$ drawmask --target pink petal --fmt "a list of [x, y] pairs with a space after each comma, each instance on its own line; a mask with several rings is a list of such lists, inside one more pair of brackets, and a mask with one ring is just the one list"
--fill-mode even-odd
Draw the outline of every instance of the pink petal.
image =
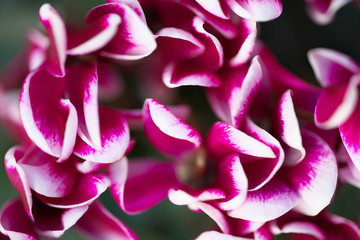
[[6, 203], [2, 208], [0, 214], [0, 230], [3, 234], [7, 236], [12, 240], [21, 240], [26, 239], [31, 240], [35, 240], [39, 239], [36, 233], [33, 228], [33, 224], [28, 217], [28, 216], [24, 210], [21, 200], [14, 199]]
[[289, 89], [281, 96], [278, 107], [278, 113], [276, 114], [277, 120], [277, 125], [279, 128], [280, 137], [289, 148], [285, 149], [285, 158], [284, 165], [295, 165], [301, 161], [305, 156], [306, 152], [302, 144], [302, 139], [299, 125], [298, 120], [295, 113], [295, 110], [291, 95], [292, 93]]
[[209, 88], [207, 91], [207, 95], [211, 106], [220, 119], [227, 122], [236, 128], [239, 128], [246, 115], [253, 98], [256, 94], [262, 79], [262, 70], [257, 56], [252, 61], [250, 67], [237, 68], [237, 70], [229, 70], [224, 77], [222, 86], [219, 88]]
[[98, 68], [98, 96], [100, 101], [113, 101], [123, 94], [125, 89], [125, 86], [123, 78], [119, 73], [117, 66], [118, 65], [112, 65], [107, 62], [103, 62], [99, 61], [97, 62]]
[[100, 163], [109, 163], [114, 162], [120, 159], [125, 153], [129, 145], [130, 139], [129, 127], [128, 126], [120, 111], [103, 107], [99, 109], [101, 141], [101, 148], [97, 149], [89, 145], [85, 142], [78, 138], [76, 144], [74, 148], [74, 154], [79, 157], [85, 160]]
[[226, 2], [233, 11], [239, 16], [257, 21], [268, 21], [273, 19], [279, 17], [282, 11], [282, 3], [278, 0], [226, 0]]
[[189, 205], [189, 207], [195, 207], [200, 202], [204, 202], [208, 201], [225, 199], [226, 197], [225, 193], [220, 189], [216, 188], [195, 189], [191, 189], [185, 188], [187, 189], [170, 189], [168, 195], [169, 200], [173, 203], [177, 205]]
[[84, 214], [88, 210], [88, 205], [74, 208], [66, 209], [53, 208], [46, 205], [38, 201], [35, 203], [33, 212], [35, 220], [34, 225], [36, 231], [42, 236], [49, 238], [58, 238], [62, 236], [64, 232], [74, 225]]
[[228, 156], [222, 160], [217, 167], [217, 178], [215, 184], [217, 187], [225, 192], [226, 196], [225, 200], [221, 200], [217, 203], [215, 203], [220, 209], [224, 211], [228, 211], [236, 208], [240, 206], [243, 202], [245, 200], [248, 188], [248, 181], [243, 168], [240, 162], [239, 154], [234, 154]]
[[29, 43], [28, 57], [27, 61], [28, 65], [28, 69], [31, 71], [35, 70], [41, 66], [46, 60], [47, 55], [47, 51], [49, 47], [50, 43], [50, 41], [47, 37], [37, 30], [33, 29], [28, 32], [26, 36], [27, 40]]
[[18, 163], [23, 170], [26, 176], [28, 182], [31, 189], [38, 193], [48, 197], [63, 197], [69, 194], [73, 188], [76, 180], [76, 170], [74, 167], [72, 162], [68, 161], [64, 163], [57, 163], [56, 158], [49, 155], [36, 148], [31, 149], [26, 152], [24, 156]]
[[360, 169], [360, 135], [358, 134], [360, 130], [358, 129], [359, 127], [358, 121], [360, 118], [360, 104], [357, 104], [351, 116], [350, 117], [346, 122], [339, 126], [340, 134], [344, 145], [348, 153], [357, 169]]
[[102, 56], [119, 60], [134, 60], [142, 58], [152, 53], [156, 47], [156, 43], [153, 35], [144, 21], [132, 8], [125, 4], [117, 2], [118, 3], [110, 3], [99, 6], [91, 10], [87, 16], [87, 22], [92, 22], [97, 18], [106, 14], [115, 13], [121, 17], [121, 23], [115, 36], [99, 53]]
[[307, 8], [309, 15], [315, 23], [322, 25], [328, 24], [332, 21], [335, 16], [336, 12], [345, 5], [351, 1], [352, 0], [329, 0], [325, 1], [321, 0], [308, 0], [307, 3]]
[[119, 15], [113, 13], [109, 13], [96, 19], [85, 31], [78, 33], [69, 34], [69, 38], [67, 54], [72, 55], [83, 55], [99, 50], [108, 44], [118, 31], [118, 28], [121, 23], [121, 19]]
[[125, 158], [111, 165], [108, 169], [108, 174], [112, 183], [110, 190], [115, 200], [126, 213], [131, 214], [136, 214], [147, 210], [162, 201], [167, 195], [170, 188], [177, 185], [177, 181], [173, 165], [164, 162], [156, 161], [150, 159], [136, 160], [131, 161], [129, 165], [127, 159]]
[[174, 115], [164, 106], [158, 102], [152, 99], [147, 99], [144, 104], [143, 110], [143, 114], [144, 130], [150, 142], [158, 149], [163, 152], [168, 154], [177, 156], [186, 152], [199, 148], [201, 144], [201, 138], [199, 133], [193, 128]]
[[24, 151], [22, 147], [17, 146], [10, 148], [7, 152], [5, 156], [5, 169], [8, 176], [11, 182], [19, 194], [21, 198], [23, 203], [23, 207], [27, 215], [33, 220], [32, 209], [33, 203], [31, 189], [28, 181], [24, 171], [18, 163], [18, 161], [22, 159], [24, 155]]
[[275, 154], [270, 147], [254, 138], [239, 130], [223, 122], [216, 122], [209, 131], [206, 142], [208, 151], [209, 151], [216, 156], [223, 157], [228, 155], [232, 153], [240, 153], [250, 155], [255, 157], [259, 157], [274, 158]]
[[281, 216], [296, 206], [299, 201], [299, 197], [297, 193], [288, 185], [282, 180], [274, 176], [271, 181], [261, 188], [255, 191], [251, 191], [247, 193], [247, 198], [243, 204], [238, 208], [229, 212], [229, 216], [236, 218], [244, 219], [250, 221], [261, 222], [265, 222], [270, 220], [275, 219]]
[[288, 223], [284, 224], [281, 229], [281, 233], [289, 234], [290, 233], [302, 234], [314, 237], [317, 239], [321, 240], [325, 240], [326, 238], [324, 234], [319, 227], [315, 224], [311, 222], [295, 221]]
[[222, 6], [221, 0], [216, 0], [209, 2], [205, 0], [195, 0], [199, 5], [212, 14], [220, 18], [227, 19], [229, 19], [228, 18], [224, 12]]
[[303, 137], [303, 142], [306, 152], [305, 158], [298, 164], [285, 170], [287, 177], [292, 186], [296, 189], [300, 196], [301, 200], [296, 208], [297, 210], [304, 214], [313, 216], [317, 214], [329, 204], [334, 194], [336, 186], [338, 173], [336, 159], [334, 154], [326, 142], [316, 135], [307, 131], [303, 131], [302, 135]]
[[145, 24], [146, 22], [145, 15], [139, 1], [137, 0], [105, 0], [106, 3], [121, 3], [125, 4], [133, 10], [141, 19]]
[[80, 230], [83, 235], [85, 235], [86, 239], [99, 240], [99, 239], [103, 240], [124, 239], [133, 240], [137, 239], [136, 235], [122, 222], [117, 218], [110, 213], [98, 200], [91, 205], [88, 210], [80, 220], [76, 224], [76, 228]]
[[273, 235], [268, 227], [268, 225], [265, 225], [263, 226], [254, 232], [254, 238], [255, 236], [254, 240], [273, 240], [273, 236], [271, 235]]
[[249, 238], [238, 237], [227, 234], [222, 233], [215, 231], [206, 231], [196, 238], [196, 240], [252, 240], [252, 237], [251, 239]]
[[67, 100], [60, 100], [64, 93], [65, 84], [63, 78], [55, 78], [43, 69], [30, 73], [25, 80], [20, 97], [20, 112], [24, 127], [30, 138], [40, 149], [53, 156], [59, 157], [59, 161], [67, 159], [71, 153], [75, 143], [77, 124], [77, 115], [74, 106]]
[[65, 25], [61, 17], [57, 11], [49, 4], [44, 4], [40, 9], [39, 13], [41, 21], [48, 33], [50, 40], [50, 46], [46, 62], [46, 66], [48, 71], [54, 76], [59, 77], [63, 77], [65, 74], [65, 65], [66, 57], [67, 39]]
[[225, 215], [218, 209], [209, 204], [201, 202], [197, 203], [196, 204], [196, 205], [199, 209], [205, 213], [214, 221], [215, 221], [218, 226], [222, 232], [226, 234], [230, 234], [230, 227]]
[[360, 238], [360, 229], [358, 223], [356, 223], [352, 221], [336, 215], [331, 214], [327, 214], [327, 221], [331, 224], [329, 228], [326, 229], [328, 238], [333, 237], [337, 239], [350, 239], [359, 240]]
[[329, 49], [321, 48], [316, 48], [318, 49], [313, 49], [308, 52], [308, 57], [309, 61], [318, 80], [323, 87], [340, 84], [345, 84], [349, 82], [351, 77], [356, 73], [360, 72], [360, 67], [353, 59], [346, 55], [337, 51]]
[[354, 75], [350, 80], [349, 84], [344, 84], [334, 85], [324, 88], [321, 93], [318, 100], [315, 110], [315, 122], [317, 126], [324, 129], [328, 129], [335, 128], [340, 125], [344, 123], [351, 115], [355, 108], [358, 101], [358, 93], [357, 86], [360, 81], [360, 75]]
[[76, 66], [70, 67], [67, 70], [66, 80], [69, 99], [76, 109], [78, 117], [79, 135], [82, 139], [84, 141], [94, 148], [99, 149], [101, 148], [98, 101], [98, 82], [97, 65], [95, 61], [90, 63], [84, 63]]
[[40, 195], [37, 195], [38, 198], [49, 206], [57, 208], [66, 209], [76, 208], [89, 205], [96, 199], [110, 186], [110, 182], [108, 178], [102, 174], [92, 173], [94, 174], [81, 175], [78, 179], [77, 183], [73, 185], [72, 191], [67, 196], [60, 198], [52, 198]]

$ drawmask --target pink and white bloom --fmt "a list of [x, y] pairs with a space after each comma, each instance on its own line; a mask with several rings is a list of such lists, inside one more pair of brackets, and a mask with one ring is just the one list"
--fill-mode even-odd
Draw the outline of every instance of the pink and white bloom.
[[98, 76], [96, 63], [92, 62], [86, 63], [87, 62], [67, 68], [68, 74], [63, 78], [55, 78], [42, 68], [32, 72], [28, 76], [25, 80], [20, 98], [20, 111], [24, 127], [30, 138], [40, 149], [53, 156], [58, 158], [60, 162], [65, 160], [73, 153], [85, 160], [93, 162], [104, 163], [114, 162], [123, 156], [128, 146], [130, 139], [128, 126], [126, 122], [119, 111], [98, 106]]
[[339, 128], [340, 134], [344, 145], [355, 166], [360, 170], [360, 151], [357, 121], [358, 121], [360, 112], [358, 94], [358, 86], [360, 79], [360, 66], [352, 59], [344, 54], [333, 50], [320, 48], [311, 50], [308, 55], [310, 62], [317, 78], [323, 89], [317, 101], [315, 112], [315, 122], [318, 127], [326, 129]]
[[79, 32], [70, 30], [69, 35], [67, 54], [72, 55], [83, 55], [91, 53], [95, 53], [103, 57], [118, 60], [136, 60], [147, 56], [153, 52], [156, 47], [156, 43], [153, 35], [147, 25], [143, 11], [137, 0], [129, 1], [108, 1], [108, 3], [98, 6], [91, 10], [86, 17], [87, 28]]

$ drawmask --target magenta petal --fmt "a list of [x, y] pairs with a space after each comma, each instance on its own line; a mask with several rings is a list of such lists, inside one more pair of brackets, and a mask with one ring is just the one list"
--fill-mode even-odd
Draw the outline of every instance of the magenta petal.
[[317, 102], [315, 110], [315, 122], [317, 126], [326, 129], [335, 128], [340, 125], [344, 123], [351, 115], [355, 108], [358, 101], [358, 93], [357, 86], [360, 79], [360, 75], [356, 75], [350, 79], [349, 84], [344, 84], [334, 85], [324, 88], [321, 93]]
[[278, 0], [226, 0], [226, 2], [233, 11], [241, 17], [251, 19], [257, 21], [268, 21], [273, 19], [279, 17], [282, 11], [282, 3]]
[[50, 40], [50, 46], [46, 62], [46, 66], [48, 71], [54, 76], [59, 77], [63, 77], [65, 74], [65, 65], [66, 57], [67, 39], [65, 25], [61, 17], [57, 11], [49, 4], [44, 4], [40, 9], [39, 13], [41, 21], [48, 33]]
[[220, 119], [227, 122], [236, 128], [239, 128], [246, 115], [252, 100], [260, 86], [262, 75], [262, 70], [259, 61], [259, 57], [254, 57], [249, 68], [238, 68], [238, 70], [230, 70], [226, 74], [221, 87], [217, 88], [208, 88], [207, 95], [214, 112], [217, 114]]
[[205, 213], [213, 220], [214, 220], [219, 227], [222, 232], [228, 234], [229, 234], [231, 230], [230, 229], [229, 223], [228, 223], [226, 218], [223, 212], [209, 204], [201, 202], [197, 203], [196, 204], [196, 205], [199, 209]]
[[77, 115], [74, 106], [67, 100], [62, 100], [65, 86], [64, 79], [60, 78], [55, 78], [43, 69], [39, 69], [41, 70], [30, 73], [25, 80], [20, 97], [20, 112], [24, 127], [31, 140], [41, 149], [52, 156], [59, 157], [60, 161], [67, 159], [71, 153], [75, 143], [77, 127]]
[[329, 204], [334, 194], [337, 182], [338, 170], [335, 155], [325, 141], [311, 132], [303, 131], [302, 135], [303, 137], [303, 142], [306, 152], [305, 158], [297, 165], [284, 170], [284, 172], [292, 186], [296, 189], [300, 196], [301, 200], [296, 208], [296, 209], [304, 214], [311, 215], [316, 215]]
[[271, 181], [261, 188], [255, 191], [248, 192], [247, 197], [244, 203], [238, 208], [234, 210], [228, 212], [229, 216], [236, 218], [244, 219], [250, 221], [261, 222], [265, 222], [277, 218], [281, 216], [295, 207], [299, 201], [299, 196], [294, 189], [289, 186], [282, 180], [278, 178], [274, 177]]
[[19, 194], [23, 202], [23, 206], [27, 215], [31, 218], [33, 218], [32, 213], [32, 208], [33, 204], [32, 195], [29, 183], [26, 176], [24, 171], [18, 163], [24, 155], [24, 151], [20, 146], [11, 147], [7, 152], [5, 156], [5, 169], [10, 180], [13, 185]]
[[111, 40], [115, 35], [121, 22], [120, 16], [116, 14], [110, 13], [96, 19], [85, 31], [79, 34], [74, 33], [69, 36], [69, 40], [67, 54], [72, 55], [84, 55], [98, 50], [102, 48], [111, 41]]
[[133, 240], [137, 239], [136, 235], [122, 222], [117, 218], [110, 213], [100, 202], [96, 201], [91, 205], [88, 210], [80, 220], [76, 224], [76, 228], [80, 230], [83, 236], [85, 234], [86, 239], [97, 240], [107, 240], [122, 239]]
[[76, 144], [74, 148], [74, 154], [79, 157], [85, 160], [100, 163], [109, 163], [114, 162], [120, 159], [125, 153], [129, 145], [130, 139], [129, 127], [128, 126], [120, 111], [103, 107], [99, 109], [100, 124], [101, 142], [101, 148], [97, 149], [89, 145], [85, 142], [78, 138]]
[[125, 88], [124, 81], [118, 70], [117, 65], [112, 65], [107, 62], [102, 62], [98, 61], [97, 63], [98, 67], [98, 81], [99, 79], [98, 86], [98, 92], [99, 100], [102, 101], [110, 101], [110, 102], [118, 98], [124, 92]]
[[283, 233], [288, 234], [286, 233], [304, 234], [306, 235], [315, 237], [317, 239], [324, 240], [327, 238], [326, 237], [319, 227], [315, 224], [311, 222], [297, 221], [293, 221], [295, 222], [291, 222], [287, 223], [281, 227], [280, 231]]
[[31, 29], [27, 34], [26, 36], [27, 40], [29, 43], [28, 57], [27, 61], [28, 65], [28, 69], [31, 71], [35, 70], [41, 66], [46, 60], [46, 56], [50, 43], [49, 39], [39, 31], [35, 29]]
[[110, 182], [108, 178], [102, 174], [98, 174], [94, 173], [94, 174], [81, 175], [78, 180], [73, 187], [72, 191], [67, 196], [60, 198], [52, 198], [40, 195], [36, 195], [40, 200], [48, 205], [56, 208], [67, 209], [75, 208], [85, 206], [90, 204], [96, 199], [110, 186]]
[[144, 104], [143, 109], [143, 114], [144, 130], [150, 142], [158, 149], [163, 152], [168, 154], [177, 156], [186, 152], [196, 149], [200, 147], [202, 141], [199, 133], [193, 128], [174, 115], [164, 106], [158, 102], [152, 99], [147, 99]]
[[166, 197], [170, 188], [178, 185], [176, 178], [175, 170], [172, 164], [148, 159], [138, 160], [134, 160], [130, 162], [129, 166], [126, 158], [124, 158], [119, 161], [111, 165], [108, 169], [108, 173], [112, 183], [110, 190], [115, 200], [126, 213], [133, 214], [140, 213], [156, 205]]
[[356, 73], [360, 71], [360, 66], [352, 59], [348, 56], [344, 54], [334, 50], [322, 48], [316, 48], [318, 49], [313, 49], [308, 52], [308, 57], [309, 61], [318, 80], [323, 87], [340, 84], [345, 84], [349, 82], [351, 77]]
[[279, 132], [280, 137], [289, 148], [285, 150], [285, 159], [284, 164], [289, 165], [295, 165], [303, 159], [305, 155], [305, 150], [302, 144], [302, 139], [299, 125], [298, 120], [296, 116], [291, 94], [293, 93], [289, 89], [281, 96], [278, 107], [278, 113], [276, 114], [277, 120], [277, 125]]
[[340, 134], [344, 145], [356, 168], [360, 170], [360, 135], [358, 134], [360, 130], [358, 122], [360, 118], [360, 104], [358, 103], [349, 119], [346, 122], [339, 126]]
[[52, 208], [38, 201], [34, 205], [34, 211], [33, 209], [35, 219], [34, 226], [37, 232], [42, 236], [49, 238], [58, 238], [64, 234], [64, 232], [74, 225], [84, 214], [88, 210], [88, 205], [67, 209]]
[[121, 18], [121, 23], [115, 36], [99, 53], [102, 56], [119, 60], [134, 60], [142, 58], [152, 53], [156, 47], [155, 38], [144, 21], [132, 8], [125, 4], [119, 2], [115, 3], [110, 3], [98, 6], [90, 11], [87, 17], [87, 21], [91, 22], [103, 15], [111, 13], [118, 14]]
[[72, 162], [68, 161], [64, 163], [57, 163], [56, 158], [49, 155], [43, 152], [39, 148], [35, 148], [32, 150], [27, 151], [22, 159], [18, 162], [25, 174], [31, 189], [38, 193], [48, 197], [63, 197], [69, 194], [72, 189], [74, 184], [76, 180], [76, 170], [74, 167]]
[[226, 156], [232, 153], [240, 153], [250, 155], [255, 157], [259, 157], [274, 158], [275, 155], [271, 148], [265, 144], [241, 131], [223, 122], [216, 122], [209, 131], [207, 138], [206, 136], [207, 149], [213, 154], [220, 157], [222, 156]]
[[223, 190], [227, 198], [217, 204], [220, 209], [224, 211], [228, 211], [236, 208], [240, 206], [243, 202], [245, 200], [248, 188], [248, 181], [243, 168], [240, 162], [239, 154], [230, 155], [222, 160], [217, 167], [217, 178], [215, 184], [218, 188]]
[[90, 63], [84, 63], [67, 69], [66, 82], [70, 101], [74, 106], [76, 108], [78, 117], [79, 135], [82, 139], [84, 141], [94, 148], [99, 149], [101, 148], [98, 101], [98, 82], [97, 65], [94, 61]]
[[328, 24], [332, 21], [335, 16], [336, 12], [345, 5], [351, 1], [352, 0], [329, 0], [325, 1], [321, 0], [311, 0], [307, 1], [307, 8], [309, 15], [316, 24], [323, 25]]
[[7, 236], [12, 240], [25, 240], [23, 239], [31, 240], [35, 240], [39, 239], [36, 233], [33, 228], [33, 224], [28, 217], [28, 216], [24, 210], [23, 206], [20, 200], [15, 199], [8, 202], [2, 207], [0, 214], [0, 230], [3, 234]]
[[360, 238], [360, 231], [358, 223], [356, 223], [348, 219], [335, 215], [331, 214], [327, 214], [326, 218], [329, 223], [332, 224], [331, 228], [326, 229], [327, 231], [327, 235], [335, 238], [336, 239], [350, 239], [359, 240]]

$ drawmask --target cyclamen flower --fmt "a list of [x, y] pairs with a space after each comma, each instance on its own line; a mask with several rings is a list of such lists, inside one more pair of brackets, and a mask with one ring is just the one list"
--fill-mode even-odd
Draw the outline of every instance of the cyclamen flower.
[[328, 49], [314, 49], [309, 52], [309, 60], [312, 66], [316, 76], [323, 89], [316, 104], [315, 115], [315, 122], [318, 127], [326, 129], [339, 128], [341, 138], [345, 147], [355, 166], [360, 169], [360, 160], [358, 128], [358, 122], [360, 111], [358, 96], [358, 90], [360, 67], [353, 59], [339, 52]]
[[66, 68], [68, 72], [64, 78], [56, 78], [47, 73], [43, 68], [31, 72], [25, 80], [20, 98], [20, 111], [25, 129], [31, 139], [40, 149], [53, 156], [58, 158], [60, 162], [64, 161], [73, 153], [85, 160], [97, 163], [108, 163], [113, 162], [121, 158], [124, 154], [128, 146], [130, 139], [128, 126], [121, 113], [115, 110], [106, 108], [98, 108], [98, 80], [97, 67], [96, 63], [90, 62], [71, 67]]

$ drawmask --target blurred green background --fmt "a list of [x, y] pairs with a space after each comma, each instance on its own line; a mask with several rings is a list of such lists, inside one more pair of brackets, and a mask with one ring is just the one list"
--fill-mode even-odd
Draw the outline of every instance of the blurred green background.
[[[339, 11], [334, 22], [326, 26], [319, 26], [315, 24], [307, 17], [303, 0], [283, 0], [283, 13], [280, 18], [270, 22], [259, 24], [259, 38], [266, 43], [286, 68], [310, 82], [316, 83], [314, 76], [306, 56], [308, 50], [317, 47], [328, 47], [344, 52], [360, 62], [360, 10], [351, 4], [349, 4]], [[112, 213], [116, 215], [132, 228], [141, 239], [192, 239], [211, 227], [213, 223], [209, 218], [201, 214], [192, 213], [185, 207], [174, 206], [167, 200], [150, 210], [137, 216], [129, 216], [123, 213], [111, 198], [110, 193], [106, 192], [101, 199]], [[9, 61], [25, 44], [24, 35], [29, 28], [40, 26], [38, 15], [38, 8], [47, 1], [33, 0], [0, 0], [0, 70], [4, 67]], [[358, 222], [358, 217], [360, 198], [360, 190], [350, 186], [343, 186], [338, 192], [333, 203], [330, 208], [333, 212]], [[62, 15], [66, 21], [82, 22], [85, 14], [93, 7], [102, 3], [102, 1], [76, 0], [62, 0], [50, 2]], [[0, 205], [17, 194], [7, 178], [2, 161], [0, 168]], [[7, 149], [16, 143], [4, 132], [4, 128], [0, 125], [0, 159], [3, 159]], [[69, 231], [60, 239], [82, 239], [73, 231]]]

